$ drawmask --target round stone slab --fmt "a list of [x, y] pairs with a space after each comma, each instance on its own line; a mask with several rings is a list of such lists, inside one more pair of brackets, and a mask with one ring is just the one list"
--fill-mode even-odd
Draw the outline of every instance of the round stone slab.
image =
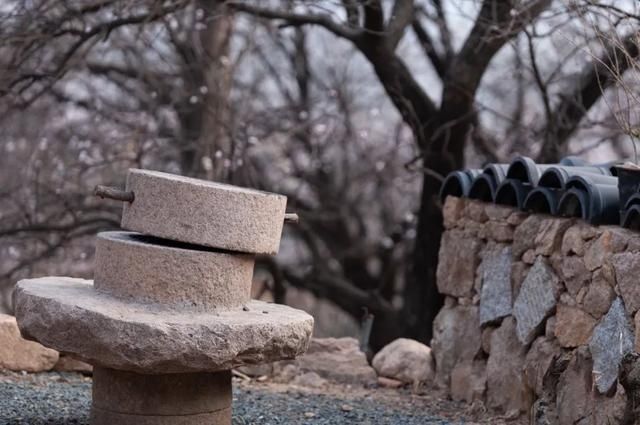
[[94, 285], [96, 290], [120, 298], [142, 303], [149, 302], [195, 310], [226, 309], [241, 306], [250, 300], [250, 295], [254, 263], [254, 257], [250, 255], [215, 251], [210, 248], [151, 237], [137, 233], [116, 231], [99, 233], [97, 237], [95, 262]]
[[184, 312], [155, 305], [130, 303], [95, 291], [90, 280], [61, 277], [46, 277], [19, 281], [14, 292], [15, 313], [21, 333], [27, 338], [64, 353], [68, 353], [96, 366], [147, 374], [156, 374], [221, 371], [245, 364], [255, 364], [293, 358], [306, 352], [312, 334], [313, 318], [305, 312], [285, 306], [252, 300], [243, 307], [214, 314], [201, 312]]
[[283, 225], [286, 205], [286, 196], [159, 172], [136, 169], [130, 169], [127, 177], [126, 190], [134, 192], [135, 200], [131, 203], [125, 203], [121, 223], [122, 228], [158, 237], [189, 243], [222, 249], [248, 253], [273, 255], [278, 252]]

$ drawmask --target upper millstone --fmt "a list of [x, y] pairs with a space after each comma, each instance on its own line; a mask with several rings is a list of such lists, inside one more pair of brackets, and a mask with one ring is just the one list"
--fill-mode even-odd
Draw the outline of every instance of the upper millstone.
[[126, 190], [134, 192], [135, 200], [130, 203], [125, 203], [121, 224], [122, 228], [162, 238], [221, 249], [247, 253], [272, 255], [278, 252], [283, 225], [286, 203], [286, 196], [159, 172], [136, 169], [130, 169], [127, 177]]
[[116, 231], [97, 234], [94, 286], [97, 291], [122, 299], [142, 303], [149, 302], [182, 309], [197, 310], [220, 310], [240, 306], [249, 301], [254, 263], [254, 257], [247, 254], [221, 252], [208, 248], [145, 236], [137, 233]]

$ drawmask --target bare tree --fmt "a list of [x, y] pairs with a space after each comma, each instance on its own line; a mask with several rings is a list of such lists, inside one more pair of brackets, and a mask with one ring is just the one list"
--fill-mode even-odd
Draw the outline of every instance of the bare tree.
[[[436, 286], [435, 275], [442, 225], [441, 215], [437, 196], [442, 176], [464, 165], [464, 154], [469, 136], [478, 121], [475, 98], [480, 82], [494, 56], [509, 42], [523, 33], [531, 35], [527, 28], [542, 18], [551, 5], [551, 0], [509, 1], [483, 0], [469, 34], [456, 51], [454, 47], [442, 1], [421, 2], [406, 0], [387, 2], [380, 0], [346, 0], [341, 3], [342, 11], [332, 2], [307, 3], [305, 11], [292, 11], [284, 6], [267, 8], [247, 2], [229, 1], [230, 8], [259, 17], [281, 21], [286, 26], [314, 25], [322, 27], [337, 37], [347, 40], [368, 60], [387, 94], [411, 130], [420, 153], [424, 174], [413, 257], [405, 288], [405, 304], [402, 313], [406, 318], [402, 334], [428, 341], [431, 336], [431, 324], [443, 302]], [[589, 109], [614, 80], [610, 78], [607, 66], [617, 55], [608, 51], [621, 46], [607, 47], [602, 60], [605, 66], [591, 66], [575, 87], [569, 89], [563, 100], [552, 107], [546, 97], [548, 135], [538, 155], [541, 160], [555, 160], [564, 150], [568, 139]], [[400, 41], [408, 30], [412, 30], [441, 81], [442, 88], [439, 105], [417, 81], [405, 62], [396, 52]], [[631, 58], [637, 57], [637, 43], [622, 46]], [[425, 27], [425, 21], [438, 30], [438, 42]], [[534, 51], [531, 47], [533, 73], [538, 76]], [[544, 96], [548, 96], [543, 80], [537, 82]], [[581, 7], [589, 7], [588, 1]]]
[[[555, 160], [568, 151], [575, 132], [606, 126], [595, 114], [609, 93], [621, 86], [638, 55], [636, 6], [611, 2], [531, 0], [488, 0], [465, 3], [436, 0], [345, 0], [245, 2], [241, 1], [206, 2], [182, 0], [144, 2], [45, 0], [33, 2], [13, 0], [1, 11], [4, 24], [0, 31], [0, 104], [4, 144], [14, 150], [2, 160], [14, 162], [32, 156], [42, 132], [49, 142], [40, 155], [63, 164], [64, 171], [47, 164], [36, 174], [35, 159], [23, 169], [5, 164], [8, 176], [0, 234], [3, 247], [26, 247], [1, 265], [5, 285], [34, 270], [30, 267], [73, 243], [68, 235], [82, 235], [117, 225], [117, 212], [86, 198], [92, 183], [121, 183], [127, 166], [147, 166], [283, 192], [303, 218], [301, 226], [288, 229], [281, 258], [259, 260], [271, 274], [278, 301], [287, 285], [299, 286], [331, 300], [357, 319], [365, 308], [376, 316], [371, 343], [375, 348], [400, 335], [429, 341], [432, 321], [443, 302], [434, 281], [442, 224], [437, 194], [442, 176], [471, 159], [473, 164], [504, 159], [515, 153], [535, 155], [541, 160]], [[58, 195], [41, 198], [42, 180], [56, 181], [51, 190]], [[600, 140], [593, 136], [579, 148], [586, 149]], [[617, 140], [617, 134], [608, 128], [603, 137]], [[38, 198], [37, 207], [25, 205]]]

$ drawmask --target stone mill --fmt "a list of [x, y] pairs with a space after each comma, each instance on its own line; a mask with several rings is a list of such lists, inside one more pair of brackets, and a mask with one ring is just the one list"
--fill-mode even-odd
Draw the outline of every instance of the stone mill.
[[158, 424], [163, 425], [231, 424], [232, 385], [230, 369], [245, 364], [254, 364], [296, 357], [307, 350], [313, 327], [313, 318], [304, 312], [285, 306], [249, 299], [255, 256], [277, 254], [285, 218], [286, 196], [151, 171], [130, 169], [125, 191], [106, 190], [108, 197], [125, 201], [121, 224], [126, 231], [101, 232], [97, 235], [94, 281], [64, 277], [46, 277], [19, 281], [14, 294], [15, 313], [21, 332], [25, 337], [94, 365], [91, 418], [92, 425]]

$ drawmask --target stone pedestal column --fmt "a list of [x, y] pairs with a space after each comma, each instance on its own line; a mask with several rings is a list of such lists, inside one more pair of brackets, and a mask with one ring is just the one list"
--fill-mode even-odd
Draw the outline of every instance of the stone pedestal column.
[[93, 378], [93, 402], [91, 412], [91, 425], [227, 425], [231, 424], [232, 385], [230, 371], [211, 373], [184, 373], [153, 375], [140, 374], [99, 367], [95, 367]]

